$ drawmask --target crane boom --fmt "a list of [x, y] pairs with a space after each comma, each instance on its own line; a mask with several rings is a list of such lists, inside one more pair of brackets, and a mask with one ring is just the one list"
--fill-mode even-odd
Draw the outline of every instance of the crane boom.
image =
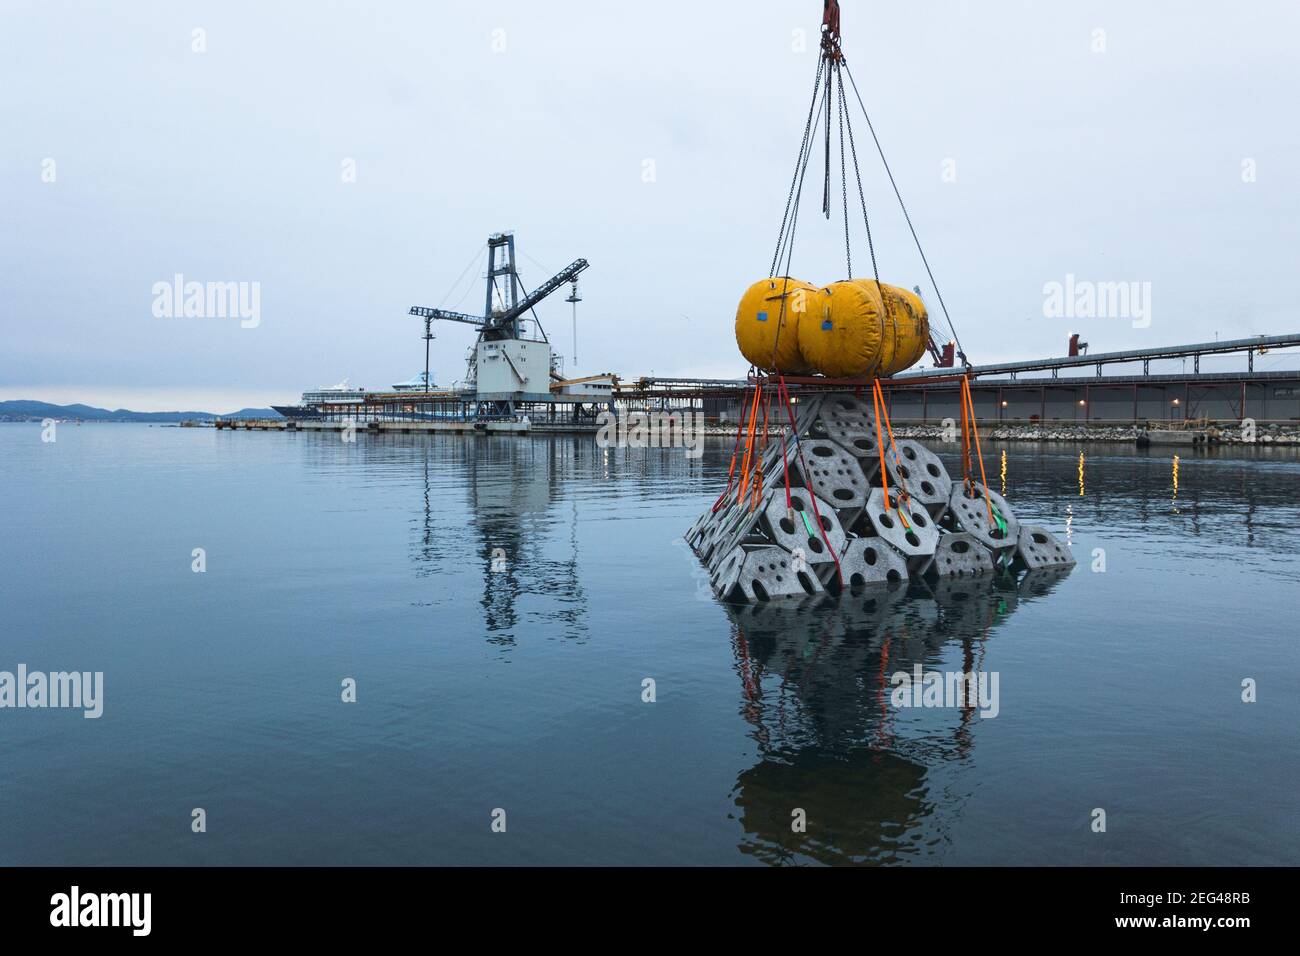
[[579, 258], [549, 279], [512, 308], [486, 316], [474, 316], [462, 313], [428, 307], [414, 306], [409, 309], [409, 314], [429, 320], [451, 321], [474, 325], [485, 331], [496, 331], [508, 326], [512, 327], [516, 319], [537, 305], [541, 301], [589, 267], [587, 260]]
[[518, 304], [515, 308], [501, 314], [500, 321], [507, 322], [519, 317], [566, 283], [572, 280], [589, 266], [587, 260], [579, 258], [540, 286]]
[[480, 326], [485, 325], [485, 319], [480, 316], [476, 316], [439, 309], [418, 306], [414, 306], [409, 309], [409, 314], [428, 319], [460, 322]]

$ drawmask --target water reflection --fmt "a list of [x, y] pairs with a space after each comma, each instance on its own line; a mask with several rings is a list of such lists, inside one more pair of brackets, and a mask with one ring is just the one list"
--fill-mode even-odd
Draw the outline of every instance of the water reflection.
[[[977, 675], [982, 672], [986, 642], [1020, 603], [1046, 596], [1070, 570], [889, 588], [867, 589], [820, 602], [728, 607], [742, 712], [762, 759], [739, 775], [732, 794], [744, 834], [739, 849], [768, 863], [889, 864], [923, 856], [946, 836], [939, 797], [931, 793], [930, 771], [941, 763], [964, 766], [975, 744], [980, 720], [974, 703], [954, 708], [900, 709], [891, 702], [891, 675], [915, 667]], [[796, 832], [792, 825], [796, 808], [807, 814], [807, 832]]]
[[620, 496], [645, 499], [664, 487], [680, 487], [684, 479], [698, 479], [701, 465], [677, 450], [601, 449], [587, 436], [519, 438], [390, 435], [369, 437], [369, 450], [377, 460], [391, 459], [419, 474], [419, 507], [411, 556], [419, 575], [440, 578], [470, 568], [476, 569], [483, 623], [489, 642], [506, 648], [515, 646], [520, 627], [533, 622], [568, 639], [586, 641], [591, 601], [580, 570], [583, 554], [578, 533], [584, 508], [600, 503], [605, 487], [617, 488]]
[[[1189, 548], [1211, 549], [1215, 539], [1230, 540], [1247, 548], [1290, 549], [1293, 530], [1300, 522], [1300, 472], [1296, 467], [1300, 449], [1290, 446], [1212, 446], [1179, 453], [1176, 466], [1169, 451], [1097, 444], [1081, 452], [1076, 444], [1050, 443], [1011, 447], [1008, 466], [1015, 471], [1011, 501], [1018, 517], [1060, 532], [1072, 546], [1082, 535], [1141, 537]], [[951, 473], [960, 473], [960, 460], [939, 442], [929, 446], [943, 458]]]
[[1172, 461], [1172, 496], [1171, 503], [1172, 509], [1175, 514], [1179, 513], [1177, 502], [1178, 497], [1179, 477], [1179, 457], [1174, 455]]
[[[489, 642], [506, 647], [515, 646], [522, 599], [537, 598], [545, 609], [545, 619], [566, 638], [586, 638], [589, 600], [578, 569], [581, 554], [577, 536], [578, 513], [575, 500], [564, 501], [563, 480], [571, 466], [574, 444], [570, 441], [524, 442], [480, 438], [453, 442], [432, 440], [423, 444], [423, 511], [418, 552], [421, 560], [429, 562], [437, 545], [429, 530], [436, 526], [435, 511], [451, 519], [444, 545], [467, 567], [477, 568], [481, 591], [479, 602]], [[446, 468], [448, 453], [458, 461], [464, 503], [449, 500], [446, 491], [438, 492], [429, 472], [431, 455], [440, 471]]]

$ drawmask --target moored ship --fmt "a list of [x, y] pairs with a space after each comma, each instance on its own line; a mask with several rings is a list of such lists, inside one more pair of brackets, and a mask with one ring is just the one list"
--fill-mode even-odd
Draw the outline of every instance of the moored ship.
[[[299, 405], [289, 406], [271, 406], [274, 410], [287, 419], [299, 421], [322, 419], [321, 406], [327, 404], [333, 406], [355, 404], [359, 406], [363, 404], [366, 391], [363, 387], [351, 387], [345, 378], [341, 383], [303, 392]], [[437, 388], [430, 374], [422, 371], [404, 382], [392, 384], [389, 388], [394, 392], [420, 392], [431, 391]]]

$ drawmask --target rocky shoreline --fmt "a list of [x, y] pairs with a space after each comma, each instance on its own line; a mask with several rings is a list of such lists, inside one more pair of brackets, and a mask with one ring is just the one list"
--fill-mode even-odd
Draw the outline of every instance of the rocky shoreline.
[[[981, 438], [993, 441], [1038, 441], [1135, 443], [1151, 440], [1154, 433], [1159, 432], [1166, 436], [1180, 436], [1187, 444], [1300, 444], [1300, 425], [1257, 425], [1252, 442], [1241, 427], [1228, 425], [1173, 430], [1162, 428], [1163, 422], [1146, 425], [1093, 425], [1053, 423], [1047, 425], [1027, 424], [984, 425], [980, 429]], [[943, 441], [944, 429], [941, 424], [896, 426], [894, 436]], [[1179, 443], [1166, 439], [1166, 443]]]
[[[1017, 442], [1140, 443], [1151, 439], [1151, 432], [1159, 431], [1169, 436], [1171, 431], [1159, 427], [1165, 423], [1151, 423], [1150, 427], [1134, 425], [1006, 423], [980, 425], [980, 436], [984, 441]], [[1256, 426], [1252, 442], [1241, 427], [1226, 424], [1194, 429], [1179, 429], [1171, 433], [1183, 439], [1164, 442], [1172, 444], [1273, 445], [1300, 445], [1300, 423], [1288, 425], [1270, 424]], [[930, 441], [942, 441], [950, 437], [941, 423], [894, 425], [894, 437]], [[724, 436], [735, 438], [735, 424], [707, 427], [707, 434], [717, 437]], [[780, 434], [779, 429], [772, 428], [770, 434]]]

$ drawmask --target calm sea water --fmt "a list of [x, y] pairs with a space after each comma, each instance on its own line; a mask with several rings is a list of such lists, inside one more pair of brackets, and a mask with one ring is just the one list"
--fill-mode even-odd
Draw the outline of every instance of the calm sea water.
[[[383, 437], [257, 433], [120, 425], [60, 426], [55, 443], [42, 443], [39, 425], [1, 425], [0, 669], [104, 671], [105, 703], [98, 721], [64, 710], [0, 710], [0, 864], [586, 864], [1300, 864], [1300, 664], [1296, 620], [1300, 599], [1300, 460], [1285, 449], [1182, 453], [1174, 489], [1173, 450], [1085, 447], [1058, 445], [1006, 447], [1005, 492], [1019, 514], [1068, 538], [1080, 565], [1059, 579], [862, 597], [815, 609], [735, 613], [716, 602], [681, 535], [723, 487], [730, 445], [714, 444], [695, 462], [678, 450], [599, 450], [590, 438]], [[998, 672], [1000, 713], [992, 719], [955, 708], [899, 710], [889, 705], [887, 675], [919, 663], [929, 670]], [[1002, 484], [1001, 446], [986, 448], [991, 484]], [[207, 833], [191, 832], [192, 809], [206, 810]], [[1257, 682], [1257, 703], [1241, 702], [1245, 678]], [[343, 679], [356, 680], [357, 702], [341, 701]], [[1106, 833], [1091, 832], [1094, 808], [1106, 811]], [[193, 549], [205, 549], [207, 572], [192, 572]], [[807, 833], [791, 832], [795, 809], [806, 813]], [[657, 701], [642, 702], [643, 679], [654, 679]], [[490, 829], [496, 808], [506, 811], [506, 833]], [[503, 549], [506, 570], [492, 571], [493, 549]]]

